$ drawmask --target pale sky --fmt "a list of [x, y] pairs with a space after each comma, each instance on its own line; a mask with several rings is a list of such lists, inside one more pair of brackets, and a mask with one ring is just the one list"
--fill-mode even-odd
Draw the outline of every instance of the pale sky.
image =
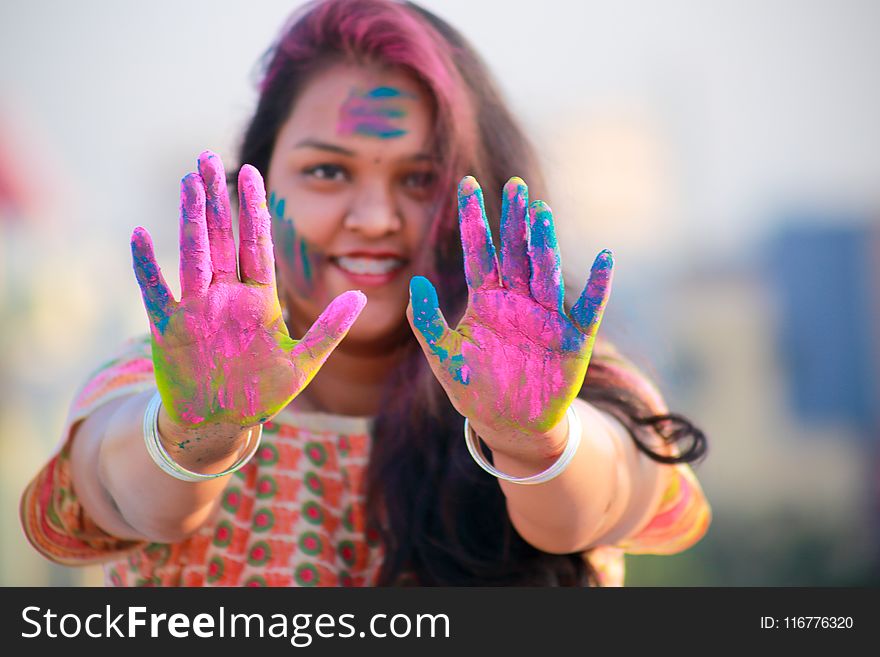
[[[836, 1], [756, 0], [579, 2], [548, 0], [539, 3], [432, 0], [422, 3], [451, 22], [475, 43], [551, 165], [556, 201], [595, 233], [603, 199], [585, 201], [578, 180], [587, 174], [612, 205], [623, 202], [606, 189], [631, 186], [657, 176], [673, 201], [645, 201], [657, 223], [621, 227], [609, 220], [607, 240], [633, 246], [688, 240], [707, 253], [735, 251], [767, 233], [778, 207], [794, 204], [877, 207], [880, 172], [880, 52], [880, 3], [854, 0]], [[228, 1], [70, 2], [6, 2], [0, 10], [0, 107], [51, 162], [78, 198], [69, 220], [102, 227], [116, 241], [126, 242], [132, 225], [166, 218], [168, 237], [175, 231], [177, 180], [193, 167], [199, 151], [209, 147], [232, 159], [239, 132], [253, 106], [252, 72], [256, 61], [296, 2], [265, 1], [255, 5]], [[610, 122], [623, 137], [607, 138], [605, 127]], [[621, 157], [617, 144], [622, 140], [634, 146]]]

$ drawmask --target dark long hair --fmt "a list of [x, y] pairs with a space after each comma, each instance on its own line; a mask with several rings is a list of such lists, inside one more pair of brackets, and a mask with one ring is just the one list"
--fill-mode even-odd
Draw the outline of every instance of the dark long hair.
[[[300, 91], [310, 78], [334, 62], [347, 61], [396, 67], [411, 73], [428, 91], [434, 102], [433, 146], [442, 163], [430, 240], [422, 265], [435, 284], [446, 316], [453, 322], [464, 310], [467, 300], [455, 203], [455, 181], [467, 173], [475, 176], [484, 188], [487, 213], [497, 236], [501, 187], [514, 174], [526, 180], [534, 198], [544, 189], [532, 148], [510, 114], [480, 57], [452, 27], [415, 4], [378, 0], [326, 0], [308, 5], [292, 18], [267, 56], [257, 109], [246, 131], [239, 158], [266, 173], [279, 129], [289, 115]], [[473, 462], [462, 440], [462, 419], [449, 402], [414, 338], [404, 345], [401, 364], [386, 383], [384, 401], [373, 425], [373, 445], [367, 479], [367, 508], [370, 525], [382, 538], [385, 556], [377, 584], [462, 585], [597, 585], [597, 578], [583, 554], [556, 555], [542, 552], [523, 540], [511, 525], [500, 486]], [[660, 398], [642, 376], [600, 339], [596, 346], [580, 396], [617, 417], [628, 429], [641, 452], [662, 463], [692, 462], [704, 455], [706, 437], [681, 416], [667, 413]], [[657, 444], [677, 445], [673, 456]]]

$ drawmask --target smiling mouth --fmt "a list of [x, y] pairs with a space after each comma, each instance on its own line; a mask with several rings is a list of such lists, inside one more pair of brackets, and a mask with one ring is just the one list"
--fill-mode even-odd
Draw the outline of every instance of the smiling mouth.
[[400, 270], [406, 265], [407, 261], [401, 258], [395, 257], [389, 257], [339, 256], [331, 259], [335, 264], [348, 273], [356, 275], [379, 276], [384, 276]]

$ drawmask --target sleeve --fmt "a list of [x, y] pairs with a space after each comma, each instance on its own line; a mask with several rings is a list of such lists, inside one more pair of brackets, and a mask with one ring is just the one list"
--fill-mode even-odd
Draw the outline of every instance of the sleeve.
[[660, 500], [658, 508], [647, 524], [633, 536], [618, 543], [618, 547], [631, 554], [673, 554], [681, 552], [693, 546], [706, 534], [711, 521], [711, 510], [694, 473], [688, 465], [680, 464], [675, 466]]
[[149, 337], [128, 341], [116, 356], [96, 370], [76, 394], [70, 409], [61, 438], [50, 459], [24, 490], [20, 502], [20, 518], [25, 535], [33, 547], [46, 558], [65, 565], [84, 565], [105, 561], [127, 551], [147, 545], [143, 542], [120, 539], [106, 533], [87, 515], [78, 500], [72, 485], [70, 470], [70, 439], [73, 427], [100, 406], [115, 398], [140, 392], [155, 386]]
[[[654, 511], [646, 513], [646, 520], [628, 537], [617, 542], [611, 547], [633, 554], [649, 554], [666, 555], [681, 552], [696, 544], [706, 533], [711, 521], [711, 509], [694, 472], [688, 464], [664, 466], [671, 469], [665, 483], [661, 482], [653, 504]], [[669, 412], [662, 396], [649, 377], [620, 355], [615, 348], [607, 343], [598, 344], [599, 360], [594, 376], [595, 380], [629, 391], [636, 397], [649, 415], [662, 415]]]

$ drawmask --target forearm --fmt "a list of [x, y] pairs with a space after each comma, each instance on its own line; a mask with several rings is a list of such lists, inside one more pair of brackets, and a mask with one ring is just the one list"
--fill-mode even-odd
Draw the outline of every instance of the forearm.
[[[582, 438], [575, 456], [563, 473], [546, 483], [535, 485], [521, 485], [498, 480], [507, 499], [508, 512], [512, 522], [522, 537], [537, 548], [554, 553], [566, 553], [580, 551], [598, 543], [612, 543], [638, 529], [652, 511], [668, 475], [667, 468], [651, 460], [639, 451], [627, 431], [619, 422], [578, 398], [573, 406], [582, 423]], [[543, 470], [555, 461], [556, 455], [541, 462], [526, 461], [495, 452], [493, 456], [496, 467], [503, 472], [516, 476], [527, 476]], [[563, 420], [553, 431], [567, 434], [567, 421]]]
[[[121, 538], [142, 539], [158, 542], [174, 542], [186, 538], [207, 521], [228, 480], [228, 476], [197, 483], [180, 481], [163, 472], [153, 461], [146, 449], [143, 434], [143, 418], [146, 405], [153, 393], [147, 392], [110, 403], [83, 422], [78, 431], [72, 450], [72, 475], [75, 488], [85, 509], [103, 529]], [[230, 440], [226, 437], [223, 448], [218, 449], [219, 440], [207, 438], [197, 441], [198, 447], [187, 450], [177, 449], [167, 441], [163, 441], [174, 459], [186, 468], [201, 472], [219, 472], [235, 462], [237, 449], [225, 445], [241, 445], [241, 439]], [[166, 417], [160, 412], [159, 428], [164, 437], [173, 433]]]

